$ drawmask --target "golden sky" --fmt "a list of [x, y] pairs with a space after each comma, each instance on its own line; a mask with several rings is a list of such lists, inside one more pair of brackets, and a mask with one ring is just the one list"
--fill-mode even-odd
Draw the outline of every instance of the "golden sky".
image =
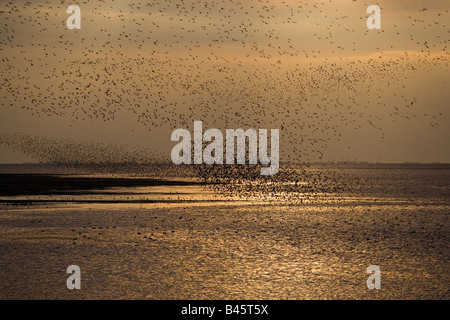
[[[63, 1], [14, 1], [0, 3], [1, 100], [0, 115], [0, 163], [47, 160], [44, 155], [33, 150], [50, 150], [68, 155], [67, 142], [114, 144], [150, 149], [169, 159], [172, 146], [170, 135], [175, 128], [192, 128], [194, 120], [202, 120], [205, 128], [279, 128], [281, 138], [281, 160], [299, 161], [450, 162], [448, 143], [450, 135], [448, 104], [450, 98], [448, 41], [450, 37], [448, 1], [381, 1], [373, 2], [348, 0], [328, 1], [190, 1], [105, 1], [72, 2]], [[381, 6], [381, 30], [367, 30], [367, 7], [373, 4]], [[81, 30], [67, 30], [67, 6], [77, 4], [81, 9]]]

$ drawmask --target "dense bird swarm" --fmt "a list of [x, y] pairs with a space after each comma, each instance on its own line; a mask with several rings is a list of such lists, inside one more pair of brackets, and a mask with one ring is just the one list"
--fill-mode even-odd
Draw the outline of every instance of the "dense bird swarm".
[[[395, 123], [418, 117], [432, 126], [439, 126], [443, 113], [421, 112], [416, 106], [424, 102], [413, 96], [405, 84], [424, 71], [448, 70], [449, 13], [446, 8], [427, 9], [428, 2], [418, 7], [407, 4], [408, 26], [389, 25], [386, 30], [368, 31], [365, 27], [365, 3], [352, 1], [361, 8], [361, 17], [350, 17], [335, 8], [332, 1], [177, 1], [121, 2], [121, 1], [80, 2], [83, 18], [81, 31], [66, 30], [66, 9], [71, 3], [64, 1], [50, 1], [39, 3], [20, 1], [3, 2], [0, 6], [1, 108], [19, 108], [36, 117], [69, 118], [74, 123], [102, 120], [106, 122], [118, 121], [124, 112], [132, 116], [131, 121], [151, 131], [158, 127], [173, 129], [190, 127], [194, 120], [201, 120], [207, 128], [279, 128], [281, 135], [282, 168], [275, 177], [260, 177], [258, 166], [205, 166], [176, 168], [167, 163], [170, 155], [158, 153], [155, 149], [136, 148], [128, 146], [8, 133], [0, 134], [0, 144], [43, 162], [101, 167], [122, 164], [133, 166], [164, 164], [165, 172], [181, 170], [187, 175], [195, 174], [205, 182], [231, 194], [252, 195], [255, 191], [282, 197], [296, 193], [319, 194], [338, 191], [340, 187], [333, 177], [320, 177], [304, 170], [302, 164], [321, 160], [327, 147], [341, 140], [344, 128], [358, 134], [359, 130], [370, 127], [383, 137], [383, 125], [387, 119]], [[370, 48], [365, 48], [370, 41], [360, 44], [352, 40], [371, 36], [374, 31], [379, 37]], [[365, 58], [352, 58], [354, 54], [365, 50]], [[407, 42], [407, 49], [396, 45]]]

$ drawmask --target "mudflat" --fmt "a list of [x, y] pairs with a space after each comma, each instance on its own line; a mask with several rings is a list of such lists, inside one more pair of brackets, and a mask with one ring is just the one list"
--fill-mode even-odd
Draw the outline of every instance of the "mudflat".
[[[0, 299], [449, 299], [449, 224], [448, 170], [381, 171], [346, 171], [342, 174], [353, 181], [358, 174], [365, 177], [357, 181], [370, 181], [364, 192], [342, 196], [332, 201], [313, 201], [304, 203], [209, 200], [210, 194], [195, 185], [122, 187], [87, 192], [81, 196], [85, 201], [71, 201], [76, 195], [52, 195], [66, 201], [54, 202], [50, 201], [34, 202], [37, 196], [2, 196], [0, 216]], [[68, 265], [78, 265], [81, 271], [81, 290], [69, 290], [66, 286]], [[367, 267], [377, 265], [381, 270], [381, 290], [370, 290], [366, 287]], [[100, 202], [95, 199], [107, 199], [120, 198], [121, 202]], [[154, 197], [162, 201], [148, 202], [143, 200]], [[16, 199], [27, 199], [26, 202], [13, 204]]]

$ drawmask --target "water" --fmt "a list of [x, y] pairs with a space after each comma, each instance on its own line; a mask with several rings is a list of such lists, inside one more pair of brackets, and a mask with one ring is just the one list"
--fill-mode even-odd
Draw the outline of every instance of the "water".
[[[301, 184], [282, 178], [275, 194], [267, 185], [270, 181], [252, 181], [250, 190], [245, 180], [241, 185], [219, 189], [195, 183], [195, 177], [169, 174], [145, 182], [150, 177], [128, 173], [81, 172], [50, 168], [3, 167], [1, 172], [59, 174], [59, 189], [53, 189], [51, 180], [22, 178], [27, 188], [15, 177], [15, 187], [6, 188], [3, 177], [0, 213], [0, 298], [66, 299], [299, 299], [448, 299], [450, 279], [448, 275], [449, 246], [450, 170], [447, 165], [411, 165], [383, 166], [382, 165], [307, 167]], [[71, 263], [80, 266], [82, 274], [82, 290], [67, 290], [65, 283], [68, 276], [64, 271]], [[381, 290], [368, 290], [366, 286], [366, 270], [371, 264], [381, 267], [382, 285]], [[73, 182], [81, 178], [87, 178], [81, 185]], [[111, 178], [100, 183], [96, 178]], [[251, 191], [244, 193], [242, 185]]]

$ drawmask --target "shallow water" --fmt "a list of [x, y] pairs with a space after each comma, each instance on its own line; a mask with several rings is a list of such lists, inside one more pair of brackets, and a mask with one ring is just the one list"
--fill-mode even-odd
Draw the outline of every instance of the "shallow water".
[[[440, 168], [401, 169], [383, 168], [371, 169], [335, 168], [334, 176], [353, 188], [301, 203], [291, 202], [230, 198], [204, 190], [202, 186], [163, 186], [93, 189], [83, 194], [29, 195], [3, 196], [0, 216], [0, 298], [5, 299], [219, 299], [448, 299], [450, 279], [448, 275], [450, 225], [448, 215], [450, 211], [449, 196], [450, 170]], [[82, 290], [67, 290], [66, 285], [66, 268], [71, 264], [79, 265], [82, 275]], [[381, 269], [381, 290], [368, 290], [366, 268], [377, 264]], [[34, 202], [38, 200], [58, 199], [62, 202]], [[115, 199], [119, 202], [99, 201]]]

